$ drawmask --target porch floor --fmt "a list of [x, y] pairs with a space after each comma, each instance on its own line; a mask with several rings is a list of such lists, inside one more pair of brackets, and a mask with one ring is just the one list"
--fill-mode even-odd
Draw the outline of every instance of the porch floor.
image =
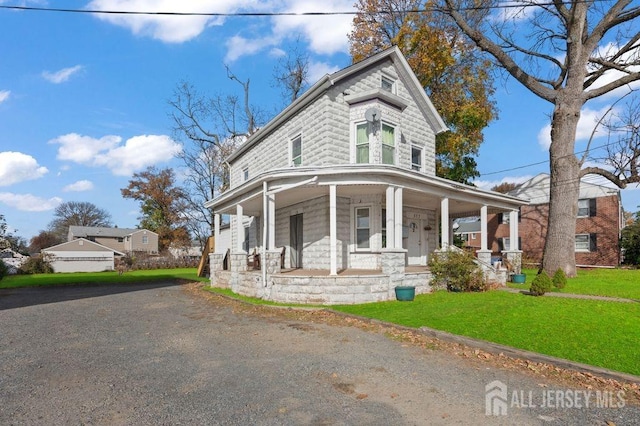
[[[279, 273], [284, 275], [293, 276], [329, 276], [330, 270], [314, 269], [290, 269], [281, 269]], [[357, 269], [349, 268], [338, 271], [337, 276], [357, 276], [380, 275], [382, 274], [382, 270], [370, 269]], [[412, 265], [410, 266], [406, 266], [405, 273], [415, 273], [428, 272], [428, 267], [420, 265]]]

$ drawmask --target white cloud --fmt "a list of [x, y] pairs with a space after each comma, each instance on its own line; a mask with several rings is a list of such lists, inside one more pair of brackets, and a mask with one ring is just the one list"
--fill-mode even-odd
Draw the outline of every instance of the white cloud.
[[478, 187], [482, 189], [489, 190], [493, 187], [500, 184], [505, 183], [512, 183], [519, 184], [524, 182], [532, 178], [532, 175], [525, 175], [521, 176], [506, 176], [499, 180], [476, 180], [472, 182]]
[[2, 103], [8, 100], [11, 92], [8, 90], [0, 90], [0, 103]]
[[268, 47], [278, 43], [277, 39], [267, 37], [256, 39], [249, 39], [236, 35], [227, 40], [225, 44], [227, 48], [227, 53], [224, 60], [225, 63], [231, 63], [243, 56], [252, 55]]
[[52, 210], [64, 201], [58, 197], [54, 197], [46, 199], [29, 194], [17, 194], [6, 192], [2, 192], [0, 195], [0, 202], [21, 211], [26, 211], [35, 212]]
[[[594, 110], [587, 107], [582, 109], [580, 118], [576, 132], [576, 141], [588, 141], [598, 122], [607, 112], [611, 106], [606, 106], [598, 110]], [[544, 150], [548, 150], [551, 143], [551, 124], [547, 124], [538, 132], [538, 142]], [[594, 136], [596, 138], [603, 135], [602, 131], [599, 127]], [[610, 114], [616, 111], [611, 111]]]
[[[348, 52], [348, 34], [351, 30], [353, 15], [345, 14], [341, 15], [313, 16], [277, 16], [273, 18], [274, 26], [273, 30], [274, 34], [281, 38], [302, 33], [309, 43], [311, 51], [318, 54], [333, 54], [339, 52]], [[337, 12], [356, 11], [353, 0], [286, 0], [285, 11], [297, 13], [308, 12]]]
[[497, 12], [492, 19], [495, 22], [504, 22], [505, 20], [510, 21], [520, 22], [528, 20], [532, 18], [536, 12], [541, 9], [538, 7], [533, 7], [531, 3], [536, 3], [534, 2], [528, 2], [524, 4], [520, 1], [504, 1], [500, 3], [501, 8], [497, 9]]
[[[589, 91], [602, 87], [623, 77], [628, 74], [628, 73], [617, 70], [609, 70], [602, 75], [589, 89]], [[601, 99], [616, 99], [627, 93], [631, 90], [640, 88], [640, 81], [637, 81], [607, 93], [601, 96]], [[595, 56], [603, 58], [610, 58], [616, 54], [620, 49], [621, 47], [614, 43], [609, 43], [598, 48]], [[625, 61], [637, 61], [637, 58], [640, 53], [640, 44], [637, 44], [635, 50], [624, 55], [615, 62], [623, 63]], [[626, 67], [629, 72], [640, 72], [640, 65]]]
[[[187, 16], [151, 15], [95, 14], [97, 18], [128, 29], [134, 34], [153, 38], [166, 43], [182, 43], [197, 37], [209, 26], [223, 25], [225, 18], [218, 16]], [[148, 12], [213, 13], [230, 13], [245, 7], [256, 6], [252, 0], [194, 0], [179, 2], [172, 0], [93, 0], [87, 5], [87, 9], [95, 10], [144, 11]]]
[[311, 61], [309, 64], [309, 71], [308, 80], [312, 85], [325, 75], [333, 73], [339, 70], [341, 68], [324, 62], [317, 62]]
[[81, 180], [74, 183], [68, 185], [63, 188], [64, 193], [65, 192], [80, 192], [92, 190], [94, 186], [92, 182], [87, 180]]
[[7, 151], [5, 152], [0, 152], [0, 186], [8, 186], [19, 182], [37, 179], [48, 173], [48, 168], [39, 165], [36, 159], [29, 155], [18, 152]]
[[80, 65], [76, 65], [76, 66], [65, 68], [55, 72], [44, 71], [41, 76], [48, 81], [55, 84], [59, 84], [68, 81], [73, 75], [79, 73], [84, 67]]
[[107, 167], [113, 174], [121, 176], [129, 176], [135, 172], [156, 164], [168, 161], [181, 151], [181, 145], [174, 141], [167, 135], [144, 135], [132, 137], [122, 144], [122, 137], [110, 135], [98, 139], [88, 136], [84, 136], [73, 133], [64, 135], [50, 141], [50, 143], [60, 144], [57, 155], [58, 159], [95, 167], [102, 166]]

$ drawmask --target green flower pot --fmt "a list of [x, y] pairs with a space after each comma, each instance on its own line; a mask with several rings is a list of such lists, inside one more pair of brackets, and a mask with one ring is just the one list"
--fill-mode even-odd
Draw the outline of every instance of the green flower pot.
[[526, 279], [526, 274], [514, 274], [512, 277], [512, 282], [514, 283], [518, 283], [520, 284], [525, 283]]
[[399, 301], [413, 301], [415, 297], [415, 286], [396, 286], [395, 289], [396, 299]]

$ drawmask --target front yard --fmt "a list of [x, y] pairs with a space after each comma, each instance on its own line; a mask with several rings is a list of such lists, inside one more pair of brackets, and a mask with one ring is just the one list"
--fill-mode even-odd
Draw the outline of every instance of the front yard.
[[420, 295], [412, 302], [402, 302], [392, 301], [372, 304], [332, 306], [335, 310], [416, 328], [423, 326], [545, 354], [640, 376], [640, 352], [636, 351], [640, 332], [640, 303], [628, 303], [547, 297], [536, 297], [499, 291], [480, 293], [449, 293], [445, 291], [439, 291], [431, 294]]
[[[616, 297], [640, 300], [640, 270], [626, 269], [597, 269], [579, 269], [577, 277], [568, 280], [566, 287], [561, 290], [554, 289], [555, 292]], [[531, 282], [536, 275], [537, 270], [531, 269], [524, 269], [522, 272], [526, 274], [526, 284], [515, 284], [509, 283], [509, 287], [528, 290]]]

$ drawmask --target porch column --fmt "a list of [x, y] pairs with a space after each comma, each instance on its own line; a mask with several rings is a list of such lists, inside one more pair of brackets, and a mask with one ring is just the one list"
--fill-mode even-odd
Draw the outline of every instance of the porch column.
[[488, 248], [488, 240], [487, 219], [487, 215], [488, 209], [486, 205], [481, 207], [481, 246], [480, 250], [485, 252]]
[[243, 245], [245, 238], [245, 233], [243, 223], [243, 208], [241, 204], [237, 204], [236, 209], [236, 253], [244, 253]]
[[444, 197], [441, 201], [441, 248], [444, 249], [448, 248], [450, 239], [450, 231], [449, 208], [449, 199]]
[[518, 233], [518, 211], [513, 209], [510, 213], [510, 244], [509, 251], [516, 251], [520, 250], [518, 242], [519, 238]]
[[481, 214], [481, 248], [476, 253], [478, 259], [488, 265], [492, 264], [491, 263], [491, 250], [488, 249], [488, 231], [487, 227], [488, 223], [488, 207], [485, 205], [483, 205], [480, 210]]
[[270, 194], [267, 199], [268, 207], [267, 215], [268, 221], [268, 229], [267, 250], [275, 250], [275, 225], [276, 221], [275, 206], [275, 194]]
[[[214, 236], [219, 242], [220, 230], [220, 214], [214, 214]], [[220, 244], [215, 244], [215, 248], [214, 252], [219, 254], [219, 250]]]
[[402, 248], [403, 226], [402, 222], [403, 210], [403, 188], [395, 188], [394, 211], [395, 231], [394, 248]]
[[389, 186], [386, 190], [386, 243], [386, 248], [391, 249], [396, 248], [395, 243], [395, 187]]
[[329, 203], [330, 225], [329, 233], [330, 235], [330, 275], [337, 275], [337, 213], [336, 209], [337, 203], [337, 186], [333, 184], [329, 186]]

